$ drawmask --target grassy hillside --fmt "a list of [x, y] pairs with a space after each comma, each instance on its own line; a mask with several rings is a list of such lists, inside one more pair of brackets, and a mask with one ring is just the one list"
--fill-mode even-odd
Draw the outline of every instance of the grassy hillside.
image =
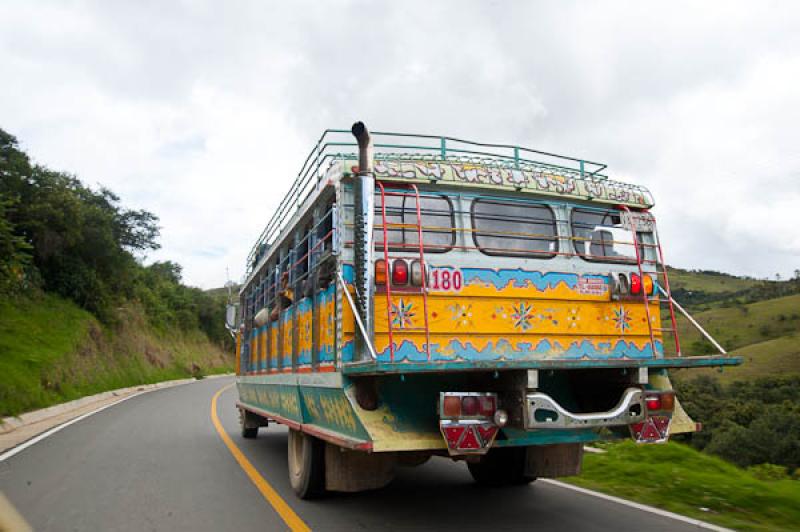
[[[744, 470], [722, 460], [677, 443], [661, 445], [639, 445], [629, 442], [607, 445], [605, 454], [589, 454], [585, 456], [582, 476], [568, 479], [571, 483], [739, 530], [796, 530], [800, 519], [800, 482], [788, 479], [780, 468], [757, 467]], [[783, 477], [783, 480], [764, 480]]]
[[0, 301], [0, 415], [12, 415], [110, 389], [231, 370], [232, 358], [200, 332], [157, 331], [150, 327], [141, 310], [134, 307], [119, 309], [115, 325], [102, 325], [93, 315], [67, 300], [51, 294], [39, 294], [31, 297], [22, 297]]
[[[688, 307], [693, 316], [730, 354], [744, 357], [744, 365], [721, 372], [712, 369], [674, 372], [679, 379], [702, 374], [718, 376], [722, 382], [767, 376], [793, 374], [800, 374], [800, 281], [761, 281], [712, 272], [692, 272], [670, 269], [670, 279], [675, 297], [682, 304]], [[717, 350], [679, 313], [678, 325], [683, 355], [717, 354]], [[670, 355], [675, 353], [671, 335], [666, 335], [665, 347]]]
[[739, 277], [724, 273], [719, 272], [699, 271], [691, 271], [675, 268], [669, 268], [668, 271], [671, 290], [684, 290], [696, 292], [713, 293], [727, 293], [736, 292], [752, 288], [764, 282], [755, 279]]

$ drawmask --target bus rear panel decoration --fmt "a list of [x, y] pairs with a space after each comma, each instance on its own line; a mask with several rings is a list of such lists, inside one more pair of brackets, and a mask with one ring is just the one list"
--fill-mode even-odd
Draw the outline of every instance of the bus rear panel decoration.
[[664, 442], [673, 434], [698, 430], [676, 398], [667, 373], [669, 369], [735, 365], [742, 360], [727, 355], [693, 356], [682, 352], [676, 328], [676, 312], [686, 312], [672, 299], [650, 193], [643, 187], [612, 181], [600, 173], [606, 165], [513, 146], [476, 143], [446, 137], [370, 132], [359, 122], [350, 130], [328, 130], [323, 134], [248, 257], [247, 274], [227, 324], [236, 337], [238, 404], [244, 437], [256, 437], [258, 428], [274, 421], [288, 426], [289, 477], [299, 497], [310, 498], [331, 491], [357, 491], [381, 487], [390, 481], [397, 465], [419, 465], [433, 455], [464, 461], [478, 484], [525, 484], [537, 478], [579, 474], [584, 443], [628, 437], [643, 443]]

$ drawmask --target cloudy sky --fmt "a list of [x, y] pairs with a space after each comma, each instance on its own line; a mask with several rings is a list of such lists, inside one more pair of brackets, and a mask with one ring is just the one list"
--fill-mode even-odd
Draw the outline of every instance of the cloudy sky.
[[0, 1], [0, 127], [15, 135], [38, 163], [77, 174], [88, 185], [104, 184], [121, 195], [125, 206], [148, 209], [161, 217], [163, 248], [146, 259], [181, 262], [186, 282], [203, 287], [221, 286], [228, 267], [234, 280], [243, 273], [246, 254], [322, 130], [364, 120], [372, 129], [442, 134], [483, 141], [512, 143], [607, 162], [611, 177], [647, 185], [653, 192], [667, 259], [678, 267], [714, 269], [757, 276], [790, 275], [800, 264], [800, 4], [794, 2], [454, 2], [285, 2], [255, 1], [37, 2]]

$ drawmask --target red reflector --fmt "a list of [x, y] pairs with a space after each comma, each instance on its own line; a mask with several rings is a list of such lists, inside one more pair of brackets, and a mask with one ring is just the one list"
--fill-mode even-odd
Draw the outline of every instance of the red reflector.
[[641, 423], [637, 423], [630, 425], [630, 426], [633, 436], [636, 440], [640, 438], [645, 424], [644, 422], [639, 422]]
[[488, 445], [492, 441], [498, 430], [498, 427], [491, 425], [487, 425], [483, 426], [478, 426], [477, 430], [479, 433], [484, 446]]
[[661, 440], [662, 438], [661, 434], [658, 431], [654, 423], [650, 422], [645, 424], [643, 431], [640, 436], [639, 440], [651, 442]]
[[465, 396], [462, 400], [462, 409], [463, 415], [468, 416], [474, 416], [478, 414], [479, 410], [479, 402], [478, 397], [474, 396]]
[[650, 396], [646, 398], [646, 405], [648, 410], [661, 410], [661, 398], [658, 396]]
[[670, 418], [666, 416], [653, 416], [652, 420], [655, 426], [662, 438], [666, 438], [670, 420]]
[[461, 410], [461, 401], [460, 397], [456, 396], [445, 396], [443, 403], [443, 415], [446, 417], [459, 417]]
[[496, 409], [495, 402], [495, 398], [492, 396], [480, 396], [480, 415], [489, 417], [493, 416]]
[[630, 276], [630, 293], [636, 295], [640, 294], [642, 290], [642, 282], [641, 278], [638, 274], [632, 273]]
[[445, 437], [450, 448], [456, 448], [460, 439], [466, 428], [467, 427], [461, 426], [454, 426], [450, 427], [446, 427], [443, 429]]
[[392, 269], [392, 283], [396, 285], [404, 285], [408, 284], [409, 276], [408, 265], [405, 260], [399, 259], [393, 262]]
[[473, 429], [468, 427], [461, 442], [458, 446], [459, 449], [479, 449], [481, 446], [475, 433]]

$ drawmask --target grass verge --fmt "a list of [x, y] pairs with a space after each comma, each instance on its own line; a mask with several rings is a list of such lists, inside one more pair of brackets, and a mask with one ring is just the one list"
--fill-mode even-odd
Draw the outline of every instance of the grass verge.
[[585, 454], [582, 476], [566, 479], [570, 483], [738, 530], [796, 530], [800, 521], [800, 481], [792, 480], [764, 481], [741, 469], [720, 459], [700, 452], [678, 443], [659, 445], [638, 445], [631, 441], [604, 445], [605, 454]]
[[234, 361], [201, 333], [157, 332], [148, 327], [140, 313], [130, 311], [122, 317], [121, 324], [112, 330], [99, 324], [94, 317], [71, 302], [53, 295], [40, 294], [35, 297], [0, 301], [0, 416], [13, 415], [117, 388], [230, 371]]

